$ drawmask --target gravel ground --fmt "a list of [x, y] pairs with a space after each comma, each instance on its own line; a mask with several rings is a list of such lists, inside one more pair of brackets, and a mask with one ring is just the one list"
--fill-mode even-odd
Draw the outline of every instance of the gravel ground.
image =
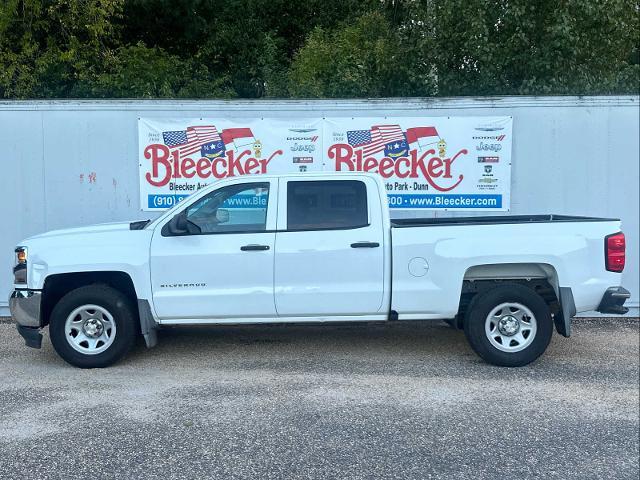
[[360, 326], [288, 326], [177, 328], [161, 332], [158, 347], [150, 351], [139, 345], [124, 361], [106, 370], [78, 370], [58, 358], [46, 337], [41, 351], [25, 348], [13, 325], [0, 324], [0, 478], [254, 478], [335, 478], [344, 479], [377, 478], [559, 478], [639, 478], [639, 325], [637, 319], [576, 320], [572, 339], [555, 336], [546, 354], [535, 365], [517, 369], [497, 368], [481, 362], [468, 347], [462, 333], [435, 322]]

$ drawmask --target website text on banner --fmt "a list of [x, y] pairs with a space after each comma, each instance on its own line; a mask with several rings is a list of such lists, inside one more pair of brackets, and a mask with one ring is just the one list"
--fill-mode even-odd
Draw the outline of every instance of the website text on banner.
[[143, 210], [159, 210], [169, 208], [190, 194], [216, 180], [237, 175], [321, 171], [365, 171], [379, 173], [385, 180], [391, 208], [398, 209], [504, 211], [509, 209], [510, 193], [512, 117], [409, 117], [387, 118], [361, 118], [298, 119], [292, 122], [275, 119], [257, 119], [245, 121], [218, 119], [140, 119], [138, 124], [141, 205]]

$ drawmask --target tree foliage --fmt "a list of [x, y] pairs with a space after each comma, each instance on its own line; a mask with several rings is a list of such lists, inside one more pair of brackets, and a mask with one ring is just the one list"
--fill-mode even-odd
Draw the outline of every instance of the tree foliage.
[[640, 7], [637, 0], [538, 0], [307, 0], [303, 2], [276, 0], [5, 0], [0, 3], [0, 98], [103, 98], [354, 97], [537, 94], [593, 94], [638, 93], [640, 71], [638, 45]]
[[354, 24], [330, 31], [317, 27], [308, 37], [303, 48], [295, 56], [289, 74], [289, 90], [292, 96], [313, 97], [384, 97], [410, 95], [431, 96], [435, 91], [435, 80], [429, 71], [429, 66], [416, 51], [409, 49], [401, 40], [383, 14], [378, 11], [361, 16]]

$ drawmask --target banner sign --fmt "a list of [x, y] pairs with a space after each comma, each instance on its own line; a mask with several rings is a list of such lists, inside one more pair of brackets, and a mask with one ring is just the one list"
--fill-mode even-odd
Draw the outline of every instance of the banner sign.
[[320, 171], [353, 171], [374, 172], [381, 176], [386, 186], [390, 209], [505, 211], [510, 207], [510, 192], [512, 117], [399, 117], [395, 118], [359, 117], [353, 118], [299, 119], [295, 120], [267, 119], [230, 120], [226, 119], [138, 119], [141, 206], [143, 210], [159, 210], [169, 208], [190, 194], [217, 180], [231, 176]]
[[138, 123], [141, 206], [143, 210], [167, 209], [192, 193], [222, 178], [248, 174], [285, 173], [304, 171], [322, 171], [322, 120], [314, 119], [291, 122], [273, 119], [237, 121], [220, 119], [199, 119], [158, 120], [141, 118]]

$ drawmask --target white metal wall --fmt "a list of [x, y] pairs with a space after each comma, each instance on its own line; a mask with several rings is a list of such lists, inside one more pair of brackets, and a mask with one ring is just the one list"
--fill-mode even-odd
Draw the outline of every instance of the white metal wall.
[[639, 278], [639, 96], [615, 96], [611, 97], [502, 97], [480, 98], [296, 101], [56, 101], [0, 102], [0, 315], [7, 314], [6, 301], [11, 289], [14, 246], [23, 238], [46, 230], [102, 222], [150, 218], [151, 214], [140, 211], [138, 186], [137, 117], [214, 117], [241, 118], [269, 116], [290, 118], [316, 116], [459, 116], [512, 115], [514, 119], [511, 214], [551, 213], [620, 217], [628, 240], [628, 258], [623, 283], [632, 293], [631, 303], [637, 307], [640, 293]]

